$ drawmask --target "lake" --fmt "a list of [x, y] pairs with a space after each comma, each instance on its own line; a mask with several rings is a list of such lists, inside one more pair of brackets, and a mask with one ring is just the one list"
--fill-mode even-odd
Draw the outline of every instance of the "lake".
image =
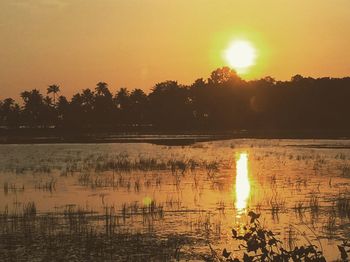
[[350, 239], [350, 140], [308, 140], [234, 139], [209, 142], [202, 142], [184, 146], [168, 146], [143, 143], [67, 144], [24, 144], [0, 145], [0, 185], [3, 189], [0, 205], [0, 260], [23, 260], [40, 261], [60, 258], [72, 261], [105, 261], [200, 260], [209, 259], [215, 252], [220, 256], [224, 247], [239, 254], [238, 243], [232, 239], [232, 229], [241, 230], [248, 221], [247, 213], [251, 210], [259, 214], [262, 225], [278, 235], [284, 246], [291, 249], [309, 242], [322, 249], [327, 260], [340, 259], [337, 245], [344, 239]]

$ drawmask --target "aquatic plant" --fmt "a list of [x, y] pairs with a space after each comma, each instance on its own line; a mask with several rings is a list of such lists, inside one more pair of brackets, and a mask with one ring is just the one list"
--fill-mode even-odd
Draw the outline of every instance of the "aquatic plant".
[[336, 209], [337, 210], [340, 217], [350, 217], [350, 199], [349, 195], [343, 194], [339, 194], [334, 201], [334, 205]]

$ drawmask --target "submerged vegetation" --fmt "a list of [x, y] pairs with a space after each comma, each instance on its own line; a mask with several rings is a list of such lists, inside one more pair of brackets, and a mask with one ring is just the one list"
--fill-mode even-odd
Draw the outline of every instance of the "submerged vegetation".
[[[122, 214], [116, 212], [113, 207], [106, 207], [104, 215], [93, 211], [73, 206], [66, 206], [62, 212], [52, 212], [44, 214], [38, 214], [34, 202], [25, 204], [21, 212], [9, 213], [7, 209], [0, 214], [0, 257], [2, 261], [35, 261], [39, 260], [52, 261], [139, 261], [151, 260], [165, 261], [184, 256], [181, 250], [183, 244], [191, 244], [194, 240], [184, 235], [168, 235], [164, 238], [159, 238], [154, 232], [142, 233], [135, 233], [121, 227]], [[155, 214], [155, 203], [144, 209], [142, 216], [147, 217]]]
[[[93, 171], [96, 173], [100, 173], [108, 171], [112, 171], [117, 173], [124, 172], [129, 173], [139, 171], [170, 171], [174, 174], [183, 174], [189, 171], [193, 172], [196, 169], [205, 169], [209, 177], [213, 176], [218, 170], [218, 169], [221, 164], [216, 160], [208, 160], [189, 158], [178, 159], [170, 158], [165, 158], [159, 159], [152, 157], [145, 157], [141, 156], [137, 157], [131, 157], [123, 153], [115, 155], [97, 155], [95, 154], [80, 158], [73, 162], [68, 159], [64, 160], [61, 166], [57, 166], [56, 169], [60, 169], [62, 176], [78, 172], [88, 172]], [[36, 173], [49, 174], [52, 172], [52, 167], [53, 163], [47, 162], [49, 163], [41, 163], [40, 167], [29, 164], [20, 168], [10, 164], [1, 166], [0, 170], [4, 172], [13, 172], [17, 174], [20, 174], [28, 172]], [[44, 183], [38, 183], [37, 188], [46, 188], [50, 190], [54, 189], [56, 183], [53, 179]], [[87, 173], [81, 173], [82, 178], [90, 175]], [[3, 186], [9, 190], [10, 185], [7, 184]]]

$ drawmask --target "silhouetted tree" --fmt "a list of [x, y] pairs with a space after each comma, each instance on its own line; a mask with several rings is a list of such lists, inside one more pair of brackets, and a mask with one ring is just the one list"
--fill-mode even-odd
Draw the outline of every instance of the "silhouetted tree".
[[211, 108], [216, 102], [212, 100], [212, 96], [210, 94], [211, 88], [203, 78], [201, 78], [196, 80], [191, 86], [190, 89], [190, 95], [191, 101], [193, 105], [193, 116], [195, 120], [195, 124], [202, 128], [208, 128], [210, 123], [211, 112]]
[[47, 88], [47, 94], [51, 94], [52, 92], [53, 96], [53, 102], [55, 106], [56, 104], [56, 96], [59, 91], [60, 93], [60, 86], [55, 84], [51, 85]]
[[107, 97], [112, 96], [112, 95], [109, 90], [108, 88], [108, 84], [104, 82], [100, 82], [98, 83], [97, 84], [95, 90], [97, 94], [97, 95], [106, 96], [104, 97], [108, 96]]
[[70, 105], [66, 97], [62, 96], [59, 96], [57, 104], [57, 114], [58, 122], [57, 124], [62, 127], [65, 127], [70, 125], [69, 120], [69, 115], [71, 114]]
[[179, 86], [176, 81], [168, 81], [156, 84], [149, 95], [150, 102], [150, 106], [152, 122], [157, 126], [163, 127], [180, 128], [188, 128], [190, 122], [193, 118], [193, 112], [191, 104], [191, 100], [189, 96], [189, 89], [184, 86]]
[[20, 107], [11, 97], [0, 102], [0, 124], [2, 128], [11, 127], [28, 126], [33, 128], [55, 126], [73, 129], [88, 128], [103, 128], [151, 125], [155, 128], [179, 130], [188, 129], [211, 129], [216, 130], [247, 129], [252, 130], [265, 129], [289, 130], [293, 129], [306, 130], [350, 130], [350, 123], [348, 119], [350, 112], [350, 78], [331, 78], [327, 77], [317, 78], [306, 77], [299, 75], [293, 76], [290, 81], [277, 81], [270, 76], [255, 80], [245, 81], [238, 76], [235, 71], [227, 67], [223, 67], [213, 71], [208, 79], [198, 79], [190, 86], [181, 85], [174, 81], [167, 81], [156, 84], [148, 95], [140, 89], [135, 89], [130, 92], [125, 88], [120, 88], [113, 98], [106, 82], [98, 82], [94, 90], [86, 89], [74, 95], [70, 101], [66, 97], [60, 96], [56, 102], [56, 96], [60, 89], [58, 85], [51, 85], [47, 90], [47, 94], [53, 94], [52, 98], [48, 96], [44, 97], [37, 89], [20, 93], [24, 104]]
[[94, 102], [93, 108], [94, 112], [94, 124], [99, 126], [101, 127], [105, 127], [113, 124], [114, 107], [113, 98], [111, 93], [108, 88], [108, 84], [104, 82], [100, 82], [96, 84]]
[[140, 89], [134, 89], [130, 94], [128, 104], [129, 102], [130, 112], [130, 117], [133, 124], [143, 124], [147, 123], [148, 119], [148, 106], [149, 106], [148, 102], [148, 98], [144, 91]]
[[230, 82], [233, 83], [237, 82], [240, 83], [242, 82], [241, 78], [238, 76], [236, 72], [228, 67], [223, 67], [217, 69], [212, 72], [210, 77], [208, 80], [209, 84], [218, 85], [228, 83]]
[[0, 101], [0, 126], [14, 127], [18, 127], [20, 118], [20, 109], [19, 105], [15, 103], [15, 101], [11, 98], [7, 98], [2, 101]]
[[130, 95], [129, 91], [125, 88], [120, 88], [118, 92], [116, 94], [114, 99], [117, 110], [118, 108], [117, 115], [118, 118], [121, 124], [126, 124], [130, 123], [130, 115], [129, 117], [130, 111]]
[[43, 114], [45, 110], [45, 108], [42, 94], [36, 89], [31, 90], [33, 91], [25, 91], [21, 93], [21, 96], [24, 102], [23, 114], [23, 118], [26, 124], [33, 127], [43, 126], [45, 123], [44, 124]]

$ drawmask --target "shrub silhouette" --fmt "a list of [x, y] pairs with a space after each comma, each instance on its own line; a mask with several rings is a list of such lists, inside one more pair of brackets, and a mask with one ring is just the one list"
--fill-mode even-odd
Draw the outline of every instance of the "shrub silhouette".
[[[321, 251], [318, 250], [316, 246], [311, 244], [299, 247], [296, 247], [292, 250], [287, 250], [283, 247], [281, 242], [272, 231], [264, 229], [261, 225], [258, 219], [261, 216], [251, 211], [247, 214], [250, 218], [250, 222], [248, 226], [244, 227], [245, 231], [244, 235], [239, 235], [237, 231], [233, 229], [232, 232], [232, 237], [234, 240], [238, 240], [242, 242], [239, 246], [243, 253], [243, 257], [241, 260], [232, 256], [232, 253], [224, 249], [222, 254], [225, 260], [229, 262], [237, 262], [242, 261], [246, 262], [261, 261], [317, 261], [319, 262], [326, 261]], [[341, 246], [343, 253], [342, 257], [347, 258], [347, 252], [343, 246]]]

